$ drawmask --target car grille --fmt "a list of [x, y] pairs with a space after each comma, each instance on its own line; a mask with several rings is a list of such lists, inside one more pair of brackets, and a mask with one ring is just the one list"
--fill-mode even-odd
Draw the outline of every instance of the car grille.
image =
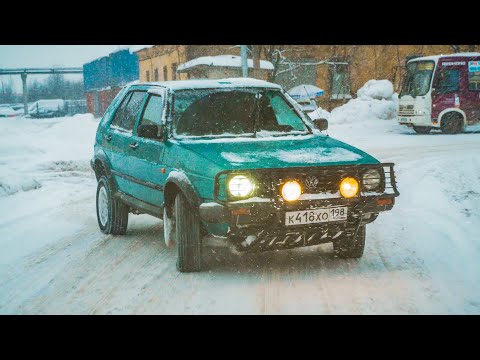
[[414, 116], [414, 105], [400, 105], [398, 115], [401, 116]]
[[373, 192], [363, 192], [361, 188], [361, 196], [397, 195], [397, 191], [395, 177], [393, 168], [394, 164], [388, 163], [387, 164], [365, 165], [357, 165], [298, 168], [276, 169], [257, 170], [249, 171], [224, 172], [217, 175], [215, 190], [215, 200], [222, 202], [239, 200], [237, 199], [229, 199], [227, 193], [226, 185], [228, 177], [240, 174], [246, 175], [254, 181], [257, 186], [254, 197], [268, 198], [281, 201], [281, 187], [287, 180], [296, 180], [300, 182], [304, 190], [301, 199], [310, 200], [317, 200], [329, 198], [340, 198], [339, 190], [339, 186], [342, 180], [347, 177], [353, 177], [357, 179], [361, 185], [362, 174], [369, 169], [378, 169], [381, 174], [381, 184], [380, 188]]

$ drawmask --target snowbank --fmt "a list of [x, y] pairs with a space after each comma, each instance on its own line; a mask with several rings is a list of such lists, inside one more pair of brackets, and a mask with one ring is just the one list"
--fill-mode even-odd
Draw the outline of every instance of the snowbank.
[[380, 100], [382, 99], [391, 100], [394, 93], [393, 86], [391, 82], [387, 80], [369, 80], [364, 86], [357, 91], [357, 97], [364, 97], [376, 99]]
[[333, 109], [331, 113], [321, 108], [308, 114], [311, 119], [323, 118], [329, 120], [329, 128], [328, 133], [335, 138], [356, 145], [362, 144], [363, 139], [368, 138], [373, 142], [380, 143], [388, 143], [390, 137], [384, 135], [389, 134], [403, 134], [413, 132], [410, 129], [400, 126], [396, 120], [398, 104], [398, 94], [394, 93], [392, 84], [387, 80], [369, 80], [357, 93], [358, 97], [349, 101], [344, 105]]
[[21, 191], [26, 191], [41, 188], [44, 181], [48, 181], [54, 177], [63, 176], [67, 172], [89, 171], [89, 161], [93, 153], [93, 145], [98, 122], [91, 114], [84, 114], [67, 117], [42, 120], [19, 117], [12, 119], [0, 119], [0, 198]]

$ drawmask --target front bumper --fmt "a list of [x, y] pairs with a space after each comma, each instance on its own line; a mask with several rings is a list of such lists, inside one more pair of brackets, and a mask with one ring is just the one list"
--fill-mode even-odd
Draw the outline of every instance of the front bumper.
[[[220, 196], [220, 186], [216, 184], [215, 198], [214, 202], [204, 203], [199, 208], [200, 217], [207, 227], [211, 224], [221, 224], [225, 232], [222, 234], [235, 242], [240, 250], [271, 250], [312, 245], [334, 241], [346, 234], [354, 234], [361, 225], [374, 221], [380, 212], [391, 210], [399, 193], [396, 186], [396, 182], [392, 163], [381, 164], [334, 166], [326, 168], [308, 168], [294, 169], [300, 182], [307, 176], [315, 175], [318, 182], [315, 186], [316, 192], [303, 194], [299, 200], [290, 203], [283, 200], [278, 191], [280, 182], [275, 179], [287, 179], [291, 177], [286, 173], [293, 169], [269, 169], [265, 171], [264, 177], [256, 176], [257, 183], [261, 184], [265, 191], [257, 193], [256, 197], [239, 201], [230, 201], [224, 196]], [[341, 197], [339, 192], [335, 193], [342, 178], [346, 176], [352, 176], [357, 177], [368, 168], [382, 168], [384, 176], [381, 186], [377, 192], [364, 192], [360, 188], [360, 194], [353, 198], [348, 199]], [[286, 213], [291, 212], [334, 208], [347, 207], [347, 220], [298, 225], [286, 225]], [[217, 180], [224, 174], [219, 173]]]
[[399, 114], [397, 119], [400, 125], [403, 125], [411, 127], [413, 126], [424, 127], [439, 127], [438, 123], [437, 122], [433, 122], [431, 117], [430, 114], [423, 115], [405, 116]]
[[[395, 195], [378, 196], [359, 197], [355, 199], [332, 199], [317, 201], [301, 201], [294, 203], [279, 204], [273, 201], [269, 202], [243, 202], [239, 204], [232, 203], [223, 205], [216, 203], [205, 203], [200, 206], [199, 211], [201, 220], [207, 223], [227, 223], [229, 228], [228, 238], [235, 242], [239, 250], [260, 251], [274, 250], [315, 245], [334, 241], [344, 235], [353, 234], [360, 225], [369, 223], [375, 220], [379, 212], [391, 210], [395, 202]], [[305, 225], [285, 226], [285, 216], [287, 212], [337, 207], [345, 205], [348, 209], [348, 220]]]

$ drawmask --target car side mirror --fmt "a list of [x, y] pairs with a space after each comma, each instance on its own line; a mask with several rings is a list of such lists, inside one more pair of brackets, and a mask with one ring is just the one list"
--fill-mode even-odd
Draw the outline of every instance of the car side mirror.
[[317, 119], [313, 120], [313, 123], [316, 128], [321, 131], [327, 130], [328, 128], [328, 120], [321, 118], [319, 119]]
[[141, 137], [151, 139], [155, 139], [159, 140], [162, 139], [163, 133], [163, 126], [151, 125], [140, 125], [137, 132], [138, 132], [138, 136]]

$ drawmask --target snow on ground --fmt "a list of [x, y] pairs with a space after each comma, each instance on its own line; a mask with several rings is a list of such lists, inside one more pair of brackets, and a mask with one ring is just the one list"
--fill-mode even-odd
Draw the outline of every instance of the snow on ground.
[[[90, 187], [95, 185], [89, 163], [93, 153], [93, 143], [98, 121], [90, 115], [77, 115], [72, 117], [39, 120], [20, 117], [9, 119], [0, 119], [1, 138], [0, 144], [0, 226], [2, 236], [0, 236], [0, 264], [4, 265], [8, 261], [27, 254], [34, 249], [48, 243], [62, 235], [62, 231], [67, 233], [78, 226], [73, 218], [67, 224], [56, 219], [45, 217], [55, 210], [60, 210], [67, 204], [74, 204], [78, 198], [90, 192]], [[67, 216], [60, 211], [59, 217]]]
[[[0, 172], [3, 188], [10, 188], [0, 198], [0, 313], [55, 314], [61, 313], [92, 314], [158, 313], [205, 314], [299, 314], [480, 314], [479, 224], [480, 218], [480, 127], [472, 128], [462, 135], [444, 135], [437, 132], [421, 136], [389, 119], [388, 110], [396, 100], [393, 95], [389, 100], [357, 98], [331, 114], [329, 135], [361, 148], [384, 162], [395, 162], [400, 195], [393, 210], [380, 215], [376, 222], [367, 226], [366, 254], [359, 260], [343, 260], [335, 258], [330, 244], [286, 251], [238, 255], [219, 245], [220, 239], [206, 239], [204, 254], [207, 271], [194, 274], [180, 274], [175, 270], [176, 250], [165, 247], [161, 221], [145, 215], [131, 217], [127, 234], [121, 237], [105, 236], [99, 231], [95, 213], [95, 178], [88, 166], [97, 121], [88, 116], [44, 120], [22, 119], [0, 119]], [[343, 111], [356, 115], [349, 122]], [[30, 181], [38, 182], [40, 187], [28, 186]]]

